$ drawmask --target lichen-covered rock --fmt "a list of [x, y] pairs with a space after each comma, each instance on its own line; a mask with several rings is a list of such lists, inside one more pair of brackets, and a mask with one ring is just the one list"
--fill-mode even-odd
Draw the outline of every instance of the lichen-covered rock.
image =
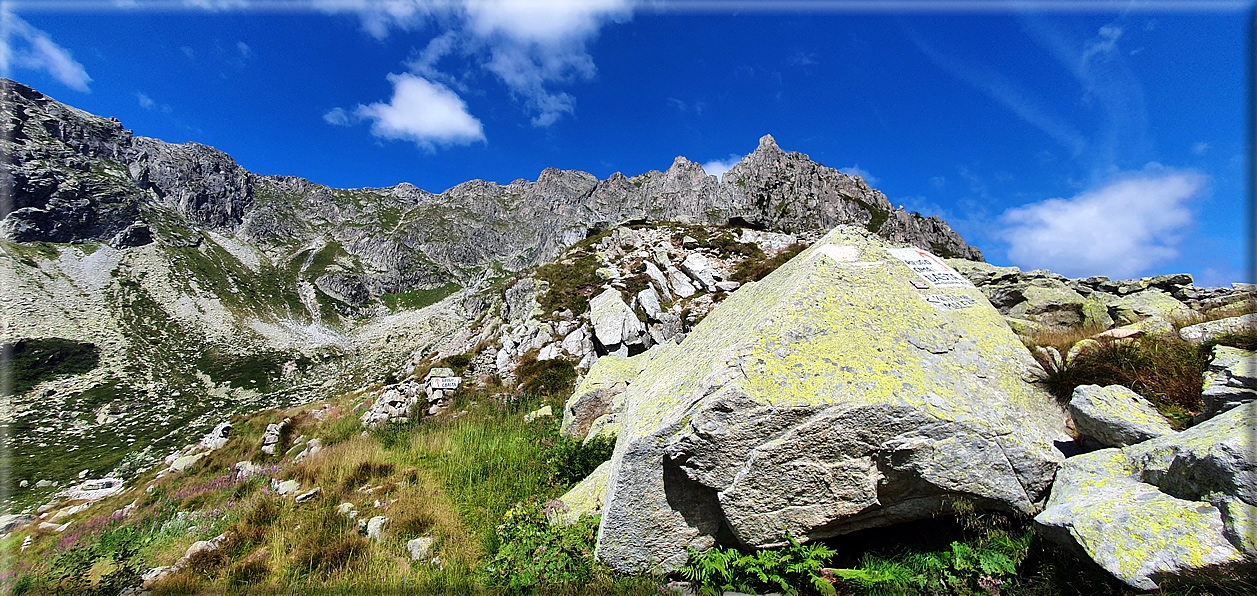
[[1084, 321], [1083, 310], [1086, 299], [1063, 283], [1057, 281], [1049, 285], [1034, 285], [1026, 287], [1022, 292], [1024, 300], [1008, 311], [1009, 316], [1031, 320], [1049, 325], [1067, 327], [1080, 324]]
[[1151, 288], [1118, 297], [1107, 298], [1110, 313], [1118, 324], [1131, 324], [1155, 315], [1166, 320], [1179, 320], [1191, 317], [1194, 313], [1191, 309], [1168, 293], [1156, 288]]
[[556, 513], [552, 521], [555, 525], [570, 525], [576, 523], [582, 515], [598, 515], [601, 511], [611, 468], [611, 462], [607, 461], [600, 465], [587, 477], [558, 499], [566, 505], [564, 510]]
[[649, 363], [623, 393], [624, 410], [610, 472], [597, 549], [598, 557], [619, 571], [671, 570], [686, 562], [688, 548], [708, 548], [725, 527], [738, 544], [759, 547], [781, 543], [783, 530], [809, 540], [936, 515], [958, 497], [979, 507], [1032, 512], [1043, 501], [1061, 456], [1052, 442], [1067, 439], [1062, 408], [1031, 381], [1042, 370], [982, 294], [931, 254], [913, 249], [891, 249], [861, 229], [841, 226], [761, 282], [744, 286], [713, 310], [681, 344]]
[[610, 355], [598, 359], [575, 390], [564, 406], [564, 415], [560, 430], [561, 434], [578, 438], [586, 438], [600, 434], [615, 435], [619, 424], [619, 415], [623, 407], [621, 395], [635, 380], [644, 368], [656, 359], [669, 353], [676, 344], [666, 343], [649, 351], [630, 358]]
[[1252, 515], [1257, 498], [1257, 459], [1251, 448], [1249, 425], [1257, 406], [1250, 405], [1231, 411], [1182, 432], [1152, 439], [1131, 447], [1105, 449], [1068, 459], [1056, 476], [1047, 508], [1035, 518], [1036, 528], [1047, 538], [1084, 553], [1120, 580], [1137, 589], [1152, 590], [1166, 577], [1226, 572], [1240, 566], [1252, 568], [1255, 561], [1242, 553], [1251, 552], [1256, 542]]
[[1201, 413], [1197, 417], [1197, 422], [1204, 420], [1243, 404], [1257, 400], [1257, 352], [1219, 345], [1213, 348], [1211, 361], [1205, 375], [1202, 399], [1204, 406]]
[[1167, 419], [1159, 413], [1153, 404], [1138, 394], [1123, 386], [1115, 385], [1104, 387], [1097, 385], [1083, 385], [1075, 388], [1068, 406], [1068, 410], [1079, 433], [1092, 438], [1107, 446], [1123, 447], [1136, 444], [1152, 438], [1174, 433]]
[[1206, 342], [1225, 334], [1250, 332], [1257, 328], [1257, 314], [1247, 314], [1241, 316], [1210, 321], [1185, 327], [1179, 330], [1180, 335], [1184, 340], [1198, 344]]

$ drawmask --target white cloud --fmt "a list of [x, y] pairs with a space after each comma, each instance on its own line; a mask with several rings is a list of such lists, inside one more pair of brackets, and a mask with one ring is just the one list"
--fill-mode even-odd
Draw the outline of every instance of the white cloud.
[[1127, 173], [1100, 187], [1079, 194], [1069, 199], [1055, 198], [1008, 210], [999, 218], [1004, 227], [1001, 236], [1009, 245], [1008, 256], [1015, 265], [1028, 269], [1046, 268], [1070, 277], [1104, 275], [1114, 278], [1130, 278], [1177, 256], [1182, 233], [1195, 221], [1189, 202], [1205, 190], [1208, 178], [1196, 172], [1175, 170], [1151, 164], [1141, 172]]
[[248, 58], [251, 56], [252, 52], [251, 48], [246, 43], [242, 41], [238, 41], [236, 45], [238, 51], [242, 58]]
[[45, 71], [55, 79], [72, 89], [83, 92], [90, 92], [89, 83], [93, 80], [86, 72], [82, 64], [74, 60], [68, 51], [55, 43], [46, 33], [32, 26], [21, 18], [5, 9], [0, 9], [0, 19], [5, 24], [0, 32], [0, 72], [8, 73], [11, 67]]
[[384, 138], [413, 141], [422, 148], [432, 150], [437, 145], [463, 145], [485, 140], [481, 122], [470, 114], [464, 101], [454, 92], [445, 86], [411, 74], [388, 74], [394, 86], [394, 93], [389, 103], [376, 103], [358, 106], [353, 115], [373, 121], [371, 131], [373, 135]]
[[183, 0], [183, 5], [190, 7], [198, 8], [211, 11], [217, 11], [221, 10], [225, 11], [243, 9], [249, 8], [250, 4], [249, 0]]
[[877, 183], [879, 179], [871, 175], [868, 171], [863, 169], [857, 164], [844, 168], [839, 168], [838, 171], [849, 176], [857, 176], [863, 178], [867, 184], [872, 185]]
[[449, 31], [430, 42], [427, 48], [408, 64], [412, 72], [428, 80], [454, 84], [455, 79], [437, 71], [435, 65], [443, 56], [456, 52], [477, 59], [480, 67], [496, 76], [533, 117], [533, 126], [547, 127], [575, 110], [575, 97], [553, 88], [564, 83], [592, 78], [596, 70], [585, 46], [606, 23], [628, 20], [636, 0], [314, 0], [314, 6], [329, 12], [350, 12], [356, 14], [367, 32], [377, 38], [386, 38], [393, 29], [412, 30], [434, 21]]
[[349, 114], [342, 108], [337, 107], [330, 110], [323, 115], [323, 119], [329, 124], [340, 126], [347, 126], [351, 123]]
[[1202, 156], [1211, 148], [1210, 144], [1205, 142], [1197, 142], [1192, 145], [1191, 150], [1195, 155]]
[[195, 52], [193, 48], [189, 46], [181, 46], [180, 49], [185, 56], [190, 60], [195, 60]]
[[724, 173], [740, 162], [743, 157], [736, 154], [731, 154], [725, 159], [712, 160], [701, 165], [707, 175], [715, 176], [720, 180]]
[[141, 107], [147, 110], [153, 110], [156, 106], [156, 102], [146, 94], [142, 92], [138, 92], [137, 95], [138, 102]]

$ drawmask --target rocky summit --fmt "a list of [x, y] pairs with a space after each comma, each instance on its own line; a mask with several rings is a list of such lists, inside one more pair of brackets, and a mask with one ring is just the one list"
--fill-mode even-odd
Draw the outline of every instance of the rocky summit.
[[43, 594], [459, 592], [964, 594], [1246, 590], [1257, 584], [1257, 504], [1251, 424], [1257, 405], [1257, 305], [1251, 285], [1204, 289], [1184, 274], [1117, 280], [990, 265], [941, 219], [905, 212], [865, 182], [779, 148], [770, 135], [718, 179], [681, 156], [667, 170], [607, 177], [556, 168], [505, 185], [476, 179], [436, 193], [403, 183], [389, 188], [333, 189], [294, 177], [255, 175], [212, 147], [149, 139], [8, 80], [0, 81], [5, 119], [0, 275], [5, 392], [0, 549], [14, 572], [0, 575], [0, 591]]

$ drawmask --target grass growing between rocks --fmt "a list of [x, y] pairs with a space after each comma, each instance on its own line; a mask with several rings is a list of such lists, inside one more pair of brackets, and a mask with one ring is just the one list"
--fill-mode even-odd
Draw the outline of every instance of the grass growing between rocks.
[[[1201, 411], [1203, 404], [1201, 397], [1205, 371], [1209, 364], [1212, 345], [1198, 346], [1170, 335], [1147, 335], [1136, 338], [1118, 340], [1098, 338], [1098, 344], [1059, 364], [1040, 352], [1031, 349], [1046, 373], [1042, 379], [1046, 388], [1062, 403], [1068, 403], [1075, 388], [1082, 385], [1122, 385], [1147, 398], [1180, 430], [1190, 425], [1193, 416]], [[1075, 342], [1090, 335], [1090, 329], [1074, 333], [1059, 333], [1048, 336], [1040, 336], [1028, 342], [1032, 348], [1042, 345], [1052, 346], [1064, 355]]]
[[[650, 579], [616, 576], [592, 560], [595, 519], [570, 528], [536, 533], [543, 508], [609, 456], [611, 443], [601, 442], [590, 448], [558, 435], [554, 417], [525, 424], [524, 414], [544, 404], [560, 409], [563, 395], [553, 397], [464, 391], [456, 396], [448, 416], [390, 425], [362, 434], [354, 406], [374, 396], [351, 394], [316, 418], [305, 409], [271, 410], [236, 419], [230, 442], [179, 474], [157, 479], [153, 469], [134, 480], [134, 489], [65, 519], [72, 524], [63, 532], [28, 528], [34, 539], [27, 551], [20, 551], [21, 537], [11, 536], [0, 544], [13, 572], [0, 577], [0, 592], [23, 594], [110, 594], [139, 583], [139, 574], [152, 567], [177, 564], [194, 542], [225, 535], [221, 548], [182, 561], [182, 568], [152, 585], [152, 594], [317, 593], [480, 593], [511, 588], [556, 593], [639, 593], [654, 590]], [[292, 421], [274, 457], [259, 450], [265, 426], [287, 417]], [[299, 494], [317, 486], [321, 491], [303, 504], [275, 494], [270, 479], [299, 481]], [[419, 537], [433, 538], [435, 545], [428, 559], [412, 562], [405, 543]], [[361, 522], [376, 516], [387, 517], [378, 540], [367, 538]], [[297, 463], [294, 456], [310, 438], [320, 438], [326, 447]], [[231, 470], [241, 460], [260, 466], [263, 474], [245, 479]], [[347, 502], [353, 517], [337, 509]]]

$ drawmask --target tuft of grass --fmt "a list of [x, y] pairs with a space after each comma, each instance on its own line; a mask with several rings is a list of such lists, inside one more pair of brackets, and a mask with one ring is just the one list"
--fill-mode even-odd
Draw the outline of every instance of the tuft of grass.
[[1034, 353], [1046, 372], [1041, 381], [1060, 403], [1068, 403], [1074, 389], [1081, 385], [1122, 385], [1147, 398], [1178, 427], [1185, 428], [1193, 414], [1202, 409], [1203, 376], [1209, 361], [1208, 353], [1189, 343], [1175, 337], [1148, 335], [1132, 340], [1102, 340], [1099, 347], [1079, 354], [1070, 362], [1058, 368], [1038, 353]]
[[759, 258], [749, 257], [743, 260], [736, 265], [730, 279], [741, 283], [753, 281], [759, 281], [807, 248], [803, 243], [795, 243], [784, 249], [776, 255], [770, 258]]

